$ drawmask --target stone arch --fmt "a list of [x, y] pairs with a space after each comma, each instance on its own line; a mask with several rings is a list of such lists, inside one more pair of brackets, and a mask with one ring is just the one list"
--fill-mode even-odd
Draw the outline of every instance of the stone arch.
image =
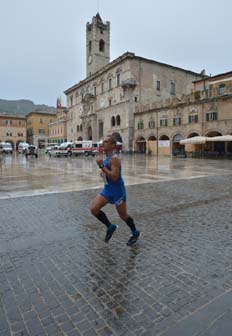
[[136, 146], [135, 150], [140, 153], [146, 153], [146, 141], [144, 137], [142, 136], [141, 136], [137, 138], [136, 142], [135, 146], [136, 144]]
[[185, 138], [182, 134], [178, 133], [177, 132], [174, 136], [173, 134], [171, 146], [172, 146], [172, 152], [174, 156], [176, 152], [177, 153], [182, 152], [184, 153], [184, 150], [185, 146], [180, 144], [180, 140], [183, 140]]
[[184, 139], [185, 138], [182, 134], [179, 133], [175, 134], [172, 138], [172, 143], [179, 143], [179, 141]]
[[199, 136], [199, 133], [197, 132], [192, 132], [186, 137], [189, 138], [193, 138], [191, 137]]
[[217, 130], [209, 130], [211, 131], [207, 131], [206, 136], [209, 137], [221, 136], [222, 134], [222, 132]]
[[164, 134], [160, 136], [159, 139], [160, 140], [170, 140], [169, 136], [168, 136], [165, 134]]
[[148, 141], [156, 141], [157, 139], [154, 135], [150, 135], [148, 139]]
[[[225, 142], [213, 142], [207, 141], [206, 145], [204, 147], [206, 152], [218, 152], [220, 154], [225, 152]], [[222, 134], [222, 132], [218, 130], [214, 129], [213, 130], [207, 131], [206, 136], [210, 138], [210, 137], [221, 136]]]
[[147, 153], [150, 154], [156, 154], [157, 152], [157, 139], [155, 135], [151, 134], [150, 135], [148, 138], [147, 145]]

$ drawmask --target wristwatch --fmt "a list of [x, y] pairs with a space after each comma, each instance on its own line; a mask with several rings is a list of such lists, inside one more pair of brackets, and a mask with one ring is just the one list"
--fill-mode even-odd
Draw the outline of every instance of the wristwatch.
[[99, 163], [99, 167], [101, 170], [104, 166], [104, 164], [102, 162], [100, 165]]

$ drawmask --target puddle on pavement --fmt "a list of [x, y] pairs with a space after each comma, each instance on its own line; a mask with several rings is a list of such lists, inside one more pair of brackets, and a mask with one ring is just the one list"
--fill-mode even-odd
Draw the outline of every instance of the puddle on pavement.
[[[0, 175], [0, 198], [28, 196], [50, 193], [54, 193], [102, 188], [102, 181], [94, 158], [77, 157], [73, 158], [57, 158], [49, 159], [43, 154], [36, 160], [27, 161], [24, 156], [16, 155], [8, 156], [4, 166]], [[220, 175], [231, 174], [232, 169], [232, 160], [225, 161], [194, 159], [190, 159], [178, 160], [167, 157], [159, 158], [139, 154], [140, 155], [121, 155], [123, 175], [126, 185], [132, 185], [146, 183], [155, 183], [169, 180], [195, 178], [211, 175]]]

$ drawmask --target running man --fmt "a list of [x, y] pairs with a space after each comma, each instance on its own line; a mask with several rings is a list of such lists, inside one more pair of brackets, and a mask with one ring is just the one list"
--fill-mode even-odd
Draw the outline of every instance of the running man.
[[117, 225], [111, 223], [104, 212], [101, 210], [106, 204], [110, 203], [115, 205], [119, 215], [122, 220], [126, 222], [126, 223], [130, 229], [132, 234], [130, 238], [127, 243], [128, 247], [134, 245], [137, 241], [140, 235], [140, 233], [136, 228], [132, 217], [128, 215], [127, 211], [126, 196], [126, 191], [123, 179], [121, 173], [121, 162], [117, 155], [115, 154], [116, 140], [113, 136], [106, 136], [103, 142], [104, 150], [106, 155], [106, 159], [101, 158], [97, 158], [96, 162], [101, 170], [101, 175], [103, 178], [105, 183], [104, 187], [101, 192], [97, 195], [93, 201], [90, 209], [92, 214], [100, 221], [106, 226], [106, 231], [105, 242], [108, 243], [116, 229], [117, 229]]

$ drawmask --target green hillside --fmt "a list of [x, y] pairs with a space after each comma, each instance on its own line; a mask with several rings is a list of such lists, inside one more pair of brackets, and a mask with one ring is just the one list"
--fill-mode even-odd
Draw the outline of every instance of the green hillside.
[[48, 106], [43, 104], [44, 105], [37, 105], [32, 102], [33, 101], [27, 100], [8, 100], [0, 99], [0, 115], [22, 116], [24, 116], [28, 113], [40, 109], [38, 110], [51, 111], [56, 111], [55, 107]]

